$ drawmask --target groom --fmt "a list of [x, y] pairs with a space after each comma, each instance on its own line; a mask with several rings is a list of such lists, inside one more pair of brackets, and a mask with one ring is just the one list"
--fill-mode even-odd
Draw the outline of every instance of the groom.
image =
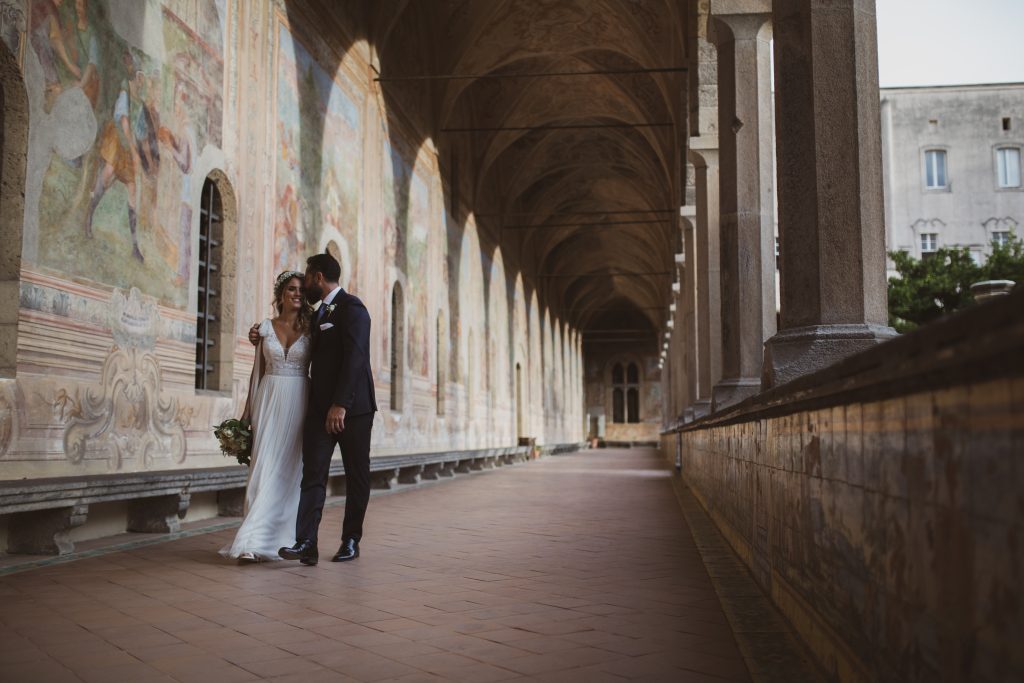
[[318, 531], [325, 499], [331, 459], [336, 445], [340, 445], [346, 480], [346, 498], [341, 547], [331, 559], [336, 562], [352, 560], [359, 556], [359, 543], [370, 492], [370, 467], [369, 456], [372, 425], [377, 408], [369, 359], [370, 316], [363, 302], [339, 287], [340, 265], [330, 254], [322, 253], [308, 258], [304, 284], [305, 295], [311, 303], [321, 302], [311, 322], [312, 345], [309, 398], [303, 434], [303, 470], [294, 546], [279, 549], [282, 558], [314, 566], [318, 561]]

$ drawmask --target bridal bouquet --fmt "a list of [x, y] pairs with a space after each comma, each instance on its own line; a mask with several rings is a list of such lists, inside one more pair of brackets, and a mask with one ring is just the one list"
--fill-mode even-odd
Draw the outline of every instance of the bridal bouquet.
[[214, 434], [219, 442], [222, 453], [228, 456], [234, 456], [240, 464], [248, 466], [250, 464], [252, 447], [252, 428], [248, 420], [229, 419], [214, 427]]

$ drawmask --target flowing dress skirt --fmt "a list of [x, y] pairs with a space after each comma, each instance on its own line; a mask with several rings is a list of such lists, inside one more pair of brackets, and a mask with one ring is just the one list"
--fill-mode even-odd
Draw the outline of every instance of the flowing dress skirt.
[[307, 401], [308, 377], [269, 374], [263, 377], [258, 386], [252, 410], [254, 428], [253, 454], [246, 494], [245, 516], [233, 542], [219, 552], [226, 557], [236, 558], [247, 552], [262, 560], [277, 560], [280, 547], [293, 546], [302, 472], [302, 431]]

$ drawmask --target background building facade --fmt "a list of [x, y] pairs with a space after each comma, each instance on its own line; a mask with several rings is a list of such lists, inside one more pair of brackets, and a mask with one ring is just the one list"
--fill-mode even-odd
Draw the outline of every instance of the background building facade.
[[887, 241], [889, 250], [902, 250], [920, 259], [942, 247], [967, 247], [977, 263], [983, 262], [993, 241], [1005, 241], [1011, 233], [1021, 237], [1020, 225], [1024, 220], [1024, 186], [1020, 169], [1024, 144], [1024, 84], [1007, 84], [881, 89], [881, 100]]

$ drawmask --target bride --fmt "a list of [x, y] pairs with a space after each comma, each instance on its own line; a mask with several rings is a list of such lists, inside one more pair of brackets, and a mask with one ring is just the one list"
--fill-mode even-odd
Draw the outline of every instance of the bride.
[[245, 505], [245, 516], [233, 542], [219, 551], [226, 557], [237, 558], [240, 563], [280, 559], [277, 549], [293, 544], [302, 470], [302, 427], [307, 404], [310, 351], [309, 325], [311, 311], [305, 302], [302, 289], [304, 273], [286, 270], [277, 277], [274, 289], [274, 303], [278, 316], [264, 320], [259, 327], [259, 343], [243, 419], [251, 419], [253, 430], [252, 456]]

